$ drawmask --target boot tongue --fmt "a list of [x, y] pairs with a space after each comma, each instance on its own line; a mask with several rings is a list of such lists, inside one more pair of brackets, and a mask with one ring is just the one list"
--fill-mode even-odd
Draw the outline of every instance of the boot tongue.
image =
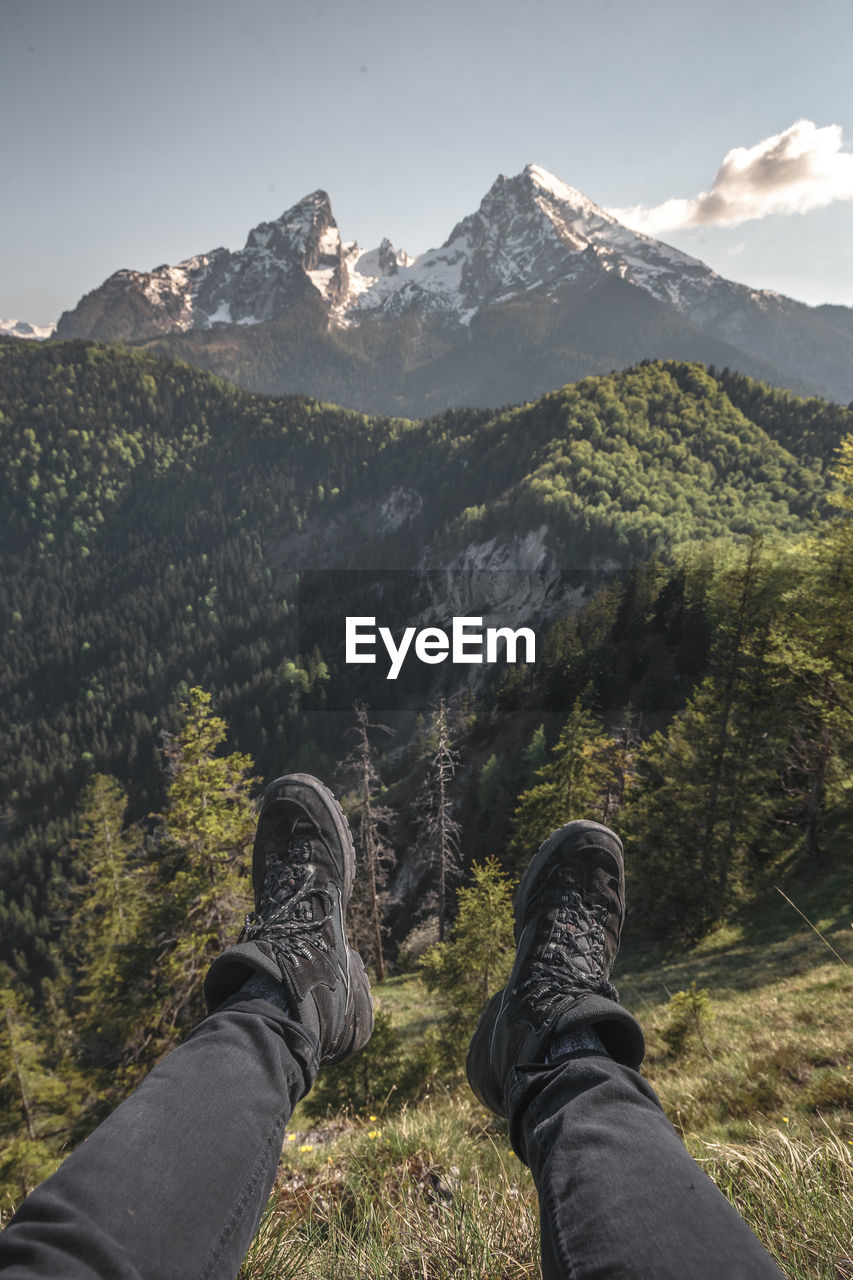
[[312, 840], [317, 834], [317, 826], [309, 819], [298, 819], [293, 825], [291, 829], [290, 841]]
[[[287, 860], [291, 865], [300, 864], [305, 866], [306, 877], [305, 881], [306, 887], [312, 883], [313, 877], [310, 865], [313, 852], [312, 842], [318, 835], [316, 825], [308, 819], [299, 819], [294, 824], [291, 830], [288, 842]], [[321, 896], [315, 893], [311, 893], [303, 898], [294, 908], [294, 918], [306, 922], [322, 919], [325, 914], [325, 907]]]
[[317, 835], [317, 828], [309, 821], [298, 821], [291, 829], [288, 837], [286, 859], [290, 865], [307, 864], [311, 862], [313, 851], [312, 842]]

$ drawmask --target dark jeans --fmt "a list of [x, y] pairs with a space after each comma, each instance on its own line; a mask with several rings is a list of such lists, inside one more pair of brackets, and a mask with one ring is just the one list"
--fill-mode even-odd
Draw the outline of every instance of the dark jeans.
[[505, 1089], [513, 1147], [531, 1169], [539, 1196], [543, 1279], [548, 1280], [774, 1280], [785, 1280], [780, 1270], [715, 1184], [692, 1159], [662, 1111], [654, 1091], [637, 1072], [604, 1055], [588, 1054], [572, 1056], [550, 1067], [529, 1067], [513, 1071]]
[[[239, 1000], [208, 1017], [21, 1207], [0, 1238], [0, 1270], [6, 1280], [40, 1277], [47, 1280], [233, 1280], [257, 1227], [272, 1185], [288, 1118], [316, 1074], [316, 1047], [299, 1026], [265, 1000]], [[727, 1201], [687, 1154], [644, 1079], [606, 1056], [589, 1054], [514, 1072], [507, 1089], [513, 1144], [532, 1169], [540, 1199], [544, 1280], [616, 1280], [620, 1277], [684, 1280], [778, 1279], [782, 1275]]]
[[138, 1088], [68, 1158], [58, 1171], [29, 1196], [0, 1237], [0, 1272], [5, 1280], [28, 1276], [54, 1280], [227, 1280], [234, 1280], [260, 1220], [273, 1183], [288, 1118], [316, 1076], [317, 1047], [297, 1024], [265, 999], [252, 999], [221, 1008], [200, 1024], [183, 1043], [157, 1065]]

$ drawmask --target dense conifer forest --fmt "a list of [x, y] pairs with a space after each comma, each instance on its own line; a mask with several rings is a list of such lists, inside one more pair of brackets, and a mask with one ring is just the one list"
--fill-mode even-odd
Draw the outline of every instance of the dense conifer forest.
[[[632, 902], [650, 937], [695, 941], [774, 876], [823, 856], [827, 832], [850, 812], [853, 738], [853, 410], [773, 390], [732, 372], [658, 361], [565, 387], [531, 404], [492, 411], [455, 409], [423, 422], [365, 416], [302, 398], [255, 396], [182, 364], [88, 342], [31, 344], [0, 342], [0, 632], [2, 636], [0, 982], [7, 1033], [0, 1063], [1, 1184], [7, 1200], [20, 1196], [197, 1017], [203, 968], [241, 918], [259, 782], [296, 767], [322, 774], [342, 792], [361, 848], [376, 849], [378, 898], [359, 907], [360, 942], [375, 971], [414, 951], [451, 910], [454, 890], [482, 882], [484, 865], [517, 876], [538, 841], [571, 813], [614, 823], [631, 842]], [[390, 695], [382, 672], [344, 667], [339, 623], [345, 614], [384, 609], [391, 625], [415, 616], [447, 566], [488, 568], [490, 552], [531, 538], [547, 550], [552, 596], [540, 609], [536, 665], [501, 666], [473, 681], [447, 667], [414, 672]], [[447, 814], [435, 819], [436, 761], [443, 753]], [[347, 771], [360, 724], [370, 767]], [[375, 702], [396, 737], [366, 726]], [[440, 868], [442, 907], [429, 897]]]

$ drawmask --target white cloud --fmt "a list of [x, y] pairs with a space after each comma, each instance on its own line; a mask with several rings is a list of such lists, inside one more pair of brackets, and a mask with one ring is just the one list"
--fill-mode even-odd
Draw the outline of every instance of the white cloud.
[[804, 213], [838, 201], [853, 200], [853, 154], [843, 149], [842, 129], [839, 125], [816, 126], [812, 121], [800, 120], [782, 133], [768, 137], [750, 148], [737, 147], [727, 153], [709, 190], [690, 198], [672, 198], [655, 207], [638, 206], [608, 211], [622, 222], [649, 235], [700, 225], [734, 226], [775, 213]]

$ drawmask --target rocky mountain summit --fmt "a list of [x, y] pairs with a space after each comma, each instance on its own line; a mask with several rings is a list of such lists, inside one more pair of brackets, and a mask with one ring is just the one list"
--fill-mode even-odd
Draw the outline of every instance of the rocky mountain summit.
[[648, 357], [698, 359], [757, 375], [773, 383], [843, 401], [853, 398], [853, 309], [811, 306], [724, 279], [697, 259], [624, 226], [582, 194], [533, 163], [515, 177], [498, 177], [475, 212], [462, 219], [441, 246], [413, 257], [386, 240], [370, 251], [342, 238], [326, 192], [315, 191], [276, 219], [253, 227], [242, 250], [217, 249], [149, 272], [119, 270], [58, 321], [57, 336], [140, 342], [227, 376], [254, 390], [303, 392], [365, 410], [422, 414], [457, 404], [489, 405], [526, 399], [568, 381]]
[[663, 300], [678, 303], [683, 283], [694, 277], [716, 278], [710, 270], [691, 257], [623, 227], [605, 211], [537, 165], [531, 165], [514, 178], [499, 177], [484, 198], [477, 212], [461, 220], [441, 249], [428, 251], [382, 282], [376, 281], [358, 297], [357, 307], [395, 313], [411, 308], [431, 307], [455, 313], [464, 324], [484, 306], [501, 303], [538, 289], [550, 294], [568, 285], [591, 285], [601, 273], [613, 273]]

